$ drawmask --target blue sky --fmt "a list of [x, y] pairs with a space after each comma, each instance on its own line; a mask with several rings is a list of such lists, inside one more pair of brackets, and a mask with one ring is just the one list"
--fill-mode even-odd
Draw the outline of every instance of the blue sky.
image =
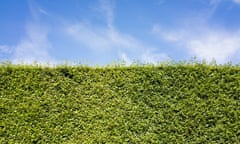
[[32, 63], [36, 61], [39, 63], [62, 63], [66, 61], [70, 62], [94, 65], [95, 64], [103, 65], [115, 62], [124, 61], [129, 64], [135, 61], [146, 63], [154, 63], [171, 60], [177, 61], [184, 60], [188, 60], [194, 57], [210, 61], [214, 58], [220, 65], [230, 61], [233, 63], [240, 63], [240, 0], [6, 0], [0, 2], [0, 61], [10, 60], [14, 63], [24, 62], [25, 63]]

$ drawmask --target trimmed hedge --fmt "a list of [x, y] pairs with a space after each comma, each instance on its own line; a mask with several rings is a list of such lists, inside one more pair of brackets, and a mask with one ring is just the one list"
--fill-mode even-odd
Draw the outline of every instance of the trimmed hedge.
[[213, 66], [202, 64], [195, 64], [192, 65], [138, 66], [102, 67], [102, 68], [82, 66], [61, 66], [53, 67], [0, 65], [0, 143], [240, 143], [240, 67], [236, 66]]

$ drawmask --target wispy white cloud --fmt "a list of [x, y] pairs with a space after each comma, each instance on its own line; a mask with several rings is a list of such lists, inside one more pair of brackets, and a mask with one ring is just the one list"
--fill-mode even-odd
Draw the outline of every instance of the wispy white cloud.
[[161, 26], [156, 24], [156, 26], [155, 24], [152, 28], [152, 33], [163, 39], [167, 41], [176, 42], [177, 42], [183, 38], [186, 33], [184, 29], [178, 29], [173, 31], [169, 31], [165, 29], [167, 28], [162, 28]]
[[89, 25], [82, 23], [79, 23], [68, 26], [66, 29], [67, 34], [68, 34], [74, 38], [74, 39], [83, 44], [88, 48], [90, 48], [97, 51], [106, 50], [108, 50], [114, 47], [118, 48], [120, 47], [128, 49], [136, 49], [141, 46], [135, 38], [129, 35], [120, 33], [114, 29], [105, 27], [98, 27]]
[[31, 16], [31, 20], [26, 24], [25, 29], [25, 36], [20, 38], [19, 37], [19, 41], [16, 45], [8, 46], [10, 45], [1, 46], [0, 51], [5, 51], [5, 53], [10, 53], [11, 51], [11, 55], [9, 56], [9, 60], [10, 60], [14, 63], [24, 63], [31, 64], [35, 62], [33, 61], [36, 61], [40, 64], [52, 63], [56, 63], [56, 61], [50, 56], [49, 51], [52, 47], [51, 43], [48, 38], [48, 29], [41, 22], [41, 18], [40, 14], [48, 15], [48, 13], [44, 10], [40, 8], [39, 8], [38, 4], [33, 1], [29, 1], [29, 8]]
[[234, 0], [232, 1], [238, 4], [240, 4], [240, 0]]
[[190, 57], [195, 56], [201, 59], [204, 59], [210, 62], [214, 59], [219, 63], [225, 63], [229, 61], [236, 60], [236, 53], [240, 53], [240, 29], [235, 29], [235, 31], [230, 30], [218, 24], [212, 24], [214, 23], [209, 24], [208, 20], [209, 21], [215, 13], [220, 3], [225, 2], [231, 2], [239, 3], [239, 0], [209, 0], [210, 7], [206, 9], [202, 15], [202, 12], [197, 13], [193, 16], [185, 18], [183, 21], [178, 21], [179, 25], [171, 28], [163, 27], [157, 24], [152, 27], [152, 32], [161, 40], [167, 42], [171, 45], [173, 45], [177, 48], [187, 53]]
[[17, 45], [10, 46], [8, 45], [1, 45], [0, 47], [0, 51], [1, 55], [7, 55], [6, 57], [14, 63], [22, 63], [31, 64], [35, 62], [36, 61], [40, 64], [52, 63], [53, 64], [57, 62], [50, 56], [50, 55], [48, 51], [52, 48], [47, 36], [48, 34], [47, 29], [43, 28], [43, 27], [33, 23], [29, 23], [26, 27], [26, 37], [23, 37]]
[[112, 11], [114, 11], [114, 7], [113, 0], [99, 0], [99, 4], [100, 2], [98, 9], [103, 15], [105, 17], [107, 24], [107, 25], [109, 28], [113, 27], [114, 16], [114, 12]]
[[7, 45], [0, 45], [0, 59], [2, 60], [6, 60], [9, 56], [10, 55], [12, 54], [13, 48]]
[[210, 0], [210, 4], [213, 5], [217, 5], [222, 2], [227, 1], [231, 1], [235, 3], [240, 4], [240, 0]]
[[[113, 28], [92, 26], [87, 24], [82, 23], [78, 23], [68, 26], [66, 29], [66, 33], [74, 39], [81, 44], [85, 45], [85, 47], [91, 49], [95, 51], [103, 52], [103, 50], [106, 54], [107, 52], [112, 53], [114, 50], [116, 53], [120, 53], [120, 58], [128, 63], [137, 60], [144, 62], [154, 63], [168, 59], [167, 55], [157, 52], [155, 52], [156, 48], [140, 42], [139, 40], [132, 36], [128, 34], [122, 33]], [[125, 53], [132, 53], [127, 55]]]
[[26, 32], [27, 36], [23, 38], [22, 39], [17, 45], [9, 46], [11, 45], [0, 45], [0, 55], [1, 59], [4, 59], [4, 57], [16, 64], [18, 63], [33, 64], [36, 60], [38, 64], [43, 64], [51, 63], [53, 64], [57, 62], [50, 56], [48, 50], [52, 48], [51, 44], [48, 39], [47, 34], [48, 34], [46, 29], [38, 25], [31, 23], [26, 26]]
[[10, 46], [6, 45], [0, 45], [0, 53], [4, 54], [8, 54], [12, 52], [12, 48]]
[[213, 5], [218, 5], [219, 3], [223, 1], [224, 0], [210, 0], [210, 4]]
[[13, 53], [13, 58], [12, 58], [14, 63], [18, 63], [18, 62], [22, 61], [25, 63], [32, 63], [35, 61], [37, 61], [39, 63], [45, 63], [51, 60], [52, 60], [48, 52], [48, 51], [51, 47], [51, 45], [47, 37], [47, 30], [40, 26], [34, 24], [30, 24], [26, 26], [26, 28], [27, 36], [21, 40], [19, 44], [15, 46], [14, 55]]
[[49, 16], [48, 12], [45, 10], [41, 8], [39, 8], [39, 13]]
[[206, 59], [204, 60], [210, 61], [214, 59], [219, 63], [225, 63], [232, 59], [235, 53], [237, 53], [240, 49], [240, 31], [232, 32], [222, 29], [218, 29], [210, 28], [207, 26], [203, 27], [199, 29], [195, 29], [190, 27], [186, 28], [180, 28], [174, 31], [166, 30], [161, 29], [157, 24], [153, 28], [153, 33], [154, 33], [163, 40], [176, 44], [180, 47], [185, 47], [185, 49], [184, 50], [188, 52], [188, 54], [192, 56], [196, 56], [201, 59]]
[[101, 52], [118, 55], [120, 59], [126, 61], [127, 65], [128, 64], [134, 61], [148, 62], [155, 63], [159, 61], [167, 59], [166, 54], [158, 53], [160, 52], [155, 52], [156, 48], [142, 42], [133, 36], [126, 33], [121, 32], [115, 28], [114, 24], [114, 11], [113, 13], [114, 8], [113, 1], [107, 0], [99, 0], [100, 4], [99, 7], [101, 13], [106, 19], [107, 26], [97, 26], [93, 24], [84, 22], [80, 22], [68, 25], [65, 29], [66, 34], [73, 38], [79, 43], [84, 45], [88, 49], [96, 51]]

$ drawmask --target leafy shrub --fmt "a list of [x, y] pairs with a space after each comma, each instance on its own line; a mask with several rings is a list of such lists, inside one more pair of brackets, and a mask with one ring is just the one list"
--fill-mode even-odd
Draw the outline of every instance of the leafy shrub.
[[240, 143], [240, 67], [228, 65], [222, 66], [201, 64], [199, 63], [193, 65], [185, 64], [150, 66], [152, 65], [132, 66], [98, 67], [76, 66], [60, 66], [52, 67], [31, 66], [21, 65], [17, 66], [9, 64], [0, 66], [0, 143]]

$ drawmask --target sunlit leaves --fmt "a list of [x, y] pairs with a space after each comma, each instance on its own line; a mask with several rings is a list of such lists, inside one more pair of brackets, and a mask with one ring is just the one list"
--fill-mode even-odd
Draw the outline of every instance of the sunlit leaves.
[[225, 65], [226, 66], [209, 65], [198, 63], [184, 63], [182, 64], [171, 64], [155, 66], [151, 65], [114, 66], [104, 67], [70, 66], [42, 67], [37, 65], [33, 66], [3, 64], [0, 68], [0, 143], [240, 143], [240, 137], [240, 68], [237, 66]]

